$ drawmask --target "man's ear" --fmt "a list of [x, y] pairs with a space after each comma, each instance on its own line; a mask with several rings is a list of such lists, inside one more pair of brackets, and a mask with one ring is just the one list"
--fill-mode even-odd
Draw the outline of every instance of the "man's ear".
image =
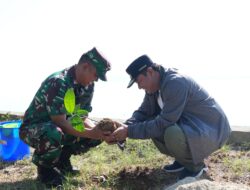
[[153, 75], [154, 71], [152, 67], [148, 67], [147, 70], [148, 73], [151, 77]]

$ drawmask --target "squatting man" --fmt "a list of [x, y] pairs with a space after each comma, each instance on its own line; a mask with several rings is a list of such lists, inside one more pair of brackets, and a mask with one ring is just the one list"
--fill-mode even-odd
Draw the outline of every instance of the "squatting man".
[[216, 150], [223, 146], [229, 137], [231, 130], [228, 120], [223, 110], [213, 97], [202, 87], [190, 77], [180, 73], [177, 69], [166, 68], [153, 62], [147, 55], [142, 55], [136, 59], [127, 67], [126, 71], [131, 78], [128, 88], [137, 83], [139, 89], [145, 90], [145, 96], [140, 106], [124, 124], [120, 123], [121, 126], [111, 134], [108, 140], [108, 142], [125, 140], [126, 138], [139, 139], [152, 139], [152, 140], [161, 153], [174, 157], [175, 161], [171, 164], [163, 167], [166, 172], [179, 172], [179, 180], [188, 176], [197, 177], [201, 176], [206, 167], [204, 163], [204, 159]]

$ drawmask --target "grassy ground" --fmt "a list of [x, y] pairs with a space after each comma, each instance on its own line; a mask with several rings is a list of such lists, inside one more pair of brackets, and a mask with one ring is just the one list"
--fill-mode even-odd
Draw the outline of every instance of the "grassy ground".
[[[66, 189], [123, 189], [132, 189], [138, 185], [130, 182], [136, 180], [133, 175], [134, 171], [144, 170], [140, 169], [148, 167], [149, 172], [159, 172], [162, 164], [169, 162], [169, 158], [167, 158], [163, 155], [159, 154], [150, 141], [142, 141], [128, 140], [127, 147], [123, 152], [115, 145], [108, 146], [105, 142], [99, 146], [82, 155], [76, 156], [72, 156], [71, 162], [80, 169], [81, 175], [75, 177], [67, 176], [68, 181], [64, 185]], [[13, 189], [14, 186], [20, 189], [43, 189], [40, 183], [35, 182], [36, 174], [36, 169], [34, 165], [30, 163], [30, 159], [27, 160], [19, 161], [13, 164], [7, 164], [1, 163], [0, 166], [1, 171], [0, 174], [0, 189]], [[152, 179], [156, 185], [161, 184], [156, 177], [156, 179]], [[107, 178], [105, 182], [103, 182], [101, 177]], [[143, 174], [138, 173], [138, 177]], [[131, 176], [129, 177], [129, 172], [131, 172]]]
[[[162, 171], [161, 168], [164, 164], [172, 163], [172, 158], [161, 155], [150, 140], [128, 140], [126, 149], [122, 151], [115, 145], [108, 145], [104, 143], [97, 147], [82, 155], [76, 156], [72, 156], [71, 162], [80, 169], [81, 173], [79, 176], [67, 176], [67, 180], [64, 184], [64, 189], [80, 190], [81, 189], [93, 190], [100, 189], [121, 189], [125, 190], [140, 189], [161, 189], [166, 185], [173, 184], [177, 178], [177, 174], [167, 174]], [[250, 144], [240, 144], [242, 145], [225, 146], [220, 150], [216, 152], [205, 161], [209, 168], [209, 172], [202, 177], [205, 178], [216, 181], [226, 181], [250, 185]], [[36, 167], [31, 163], [30, 158], [13, 163], [6, 163], [0, 162], [0, 189], [8, 190], [17, 189], [19, 190], [24, 189], [40, 190], [45, 188], [42, 184], [36, 181]]]
[[[81, 172], [79, 176], [66, 176], [67, 180], [64, 184], [64, 189], [77, 190], [84, 189], [88, 190], [105, 189], [123, 190], [144, 189], [161, 189], [176, 182], [178, 174], [167, 174], [160, 169], [163, 165], [171, 163], [173, 161], [171, 157], [167, 157], [159, 153], [150, 140], [128, 140], [126, 148], [123, 152], [115, 145], [110, 146], [104, 143], [97, 147], [82, 155], [76, 156], [72, 156], [71, 160], [73, 164], [79, 168]], [[213, 181], [224, 182], [233, 182], [243, 184], [250, 186], [250, 144], [243, 143], [236, 145], [227, 145], [210, 156], [205, 161], [209, 171], [202, 177]], [[38, 190], [47, 189], [42, 184], [36, 181], [36, 168], [31, 162], [31, 157], [14, 163], [5, 163], [0, 161], [0, 190]], [[22, 119], [22, 117], [8, 114], [0, 115], [0, 121], [4, 121]]]

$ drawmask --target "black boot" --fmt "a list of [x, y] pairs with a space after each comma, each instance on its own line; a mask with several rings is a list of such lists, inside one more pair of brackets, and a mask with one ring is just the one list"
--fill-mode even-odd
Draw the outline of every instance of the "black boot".
[[79, 145], [69, 146], [65, 145], [62, 149], [62, 151], [60, 157], [60, 158], [56, 167], [64, 174], [68, 174], [75, 175], [80, 174], [80, 171], [72, 166], [70, 160], [71, 155], [75, 155], [82, 154], [86, 152], [91, 148], [96, 146], [100, 144], [103, 141], [90, 139], [86, 138], [84, 138], [77, 144]]
[[38, 180], [43, 183], [48, 187], [58, 187], [62, 186], [63, 182], [65, 179], [63, 175], [61, 174], [56, 170], [52, 168], [47, 168], [40, 166], [38, 166], [37, 169], [38, 176], [37, 177]]
[[71, 147], [63, 147], [60, 157], [60, 158], [57, 165], [56, 166], [60, 171], [63, 174], [67, 174], [76, 175], [80, 174], [80, 171], [78, 169], [73, 167], [70, 161], [70, 158], [72, 154], [72, 149], [69, 148]]

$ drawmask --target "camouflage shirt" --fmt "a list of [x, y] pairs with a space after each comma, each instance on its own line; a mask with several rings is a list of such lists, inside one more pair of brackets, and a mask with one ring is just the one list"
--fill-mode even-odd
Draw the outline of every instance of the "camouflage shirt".
[[76, 99], [76, 105], [80, 105], [81, 108], [86, 110], [90, 112], [92, 109], [91, 105], [91, 101], [93, 96], [94, 88], [94, 84], [85, 87], [79, 84], [75, 80], [75, 66], [70, 67], [59, 72], [54, 73], [47, 78], [41, 85], [27, 110], [26, 110], [23, 121], [23, 125], [29, 125], [39, 123], [47, 122], [51, 120], [49, 116], [56, 115], [67, 114], [64, 104], [64, 97], [66, 92], [69, 88], [73, 88], [75, 93]]

